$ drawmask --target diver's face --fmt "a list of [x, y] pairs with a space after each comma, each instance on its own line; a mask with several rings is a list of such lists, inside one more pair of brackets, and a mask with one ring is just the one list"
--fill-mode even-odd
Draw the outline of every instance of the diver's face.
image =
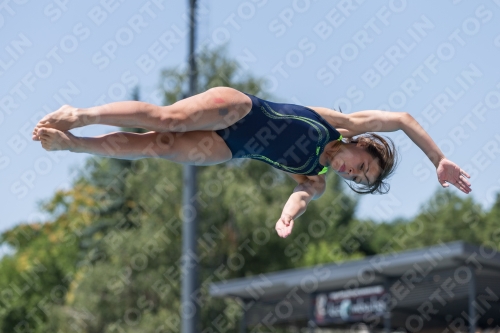
[[343, 145], [337, 153], [332, 158], [330, 165], [337, 174], [347, 180], [360, 184], [366, 185], [373, 184], [380, 174], [381, 170], [377, 161], [371, 154], [367, 152], [365, 148], [355, 143], [349, 143]]

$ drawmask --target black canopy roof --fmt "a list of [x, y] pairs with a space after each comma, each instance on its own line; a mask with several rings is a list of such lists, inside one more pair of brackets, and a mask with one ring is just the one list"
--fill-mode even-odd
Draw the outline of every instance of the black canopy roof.
[[[393, 327], [403, 327], [411, 315], [422, 315], [422, 303], [439, 309], [439, 313], [433, 314], [432, 318], [425, 322], [426, 327], [445, 327], [452, 319], [460, 317], [468, 308], [473, 299], [479, 300], [479, 304], [487, 299], [487, 308], [481, 315], [478, 325], [485, 327], [500, 319], [500, 301], [496, 300], [500, 294], [500, 255], [496, 250], [459, 241], [396, 253], [373, 256], [358, 260], [320, 265], [312, 267], [288, 270], [213, 283], [208, 287], [211, 297], [224, 297], [237, 298], [253, 305], [248, 307], [246, 321], [248, 325], [257, 325], [262, 318], [276, 310], [279, 303], [286, 299], [294, 308], [291, 316], [283, 320], [276, 320], [277, 324], [306, 323], [311, 317], [311, 311], [315, 294], [333, 291], [353, 289], [366, 286], [383, 285], [397, 302], [391, 309]], [[473, 295], [471, 300], [471, 285], [474, 285]], [[450, 286], [454, 286], [452, 291], [446, 291]], [[444, 299], [447, 304], [440, 304]], [[437, 293], [436, 297], [429, 296]]]
[[444, 269], [458, 267], [464, 265], [469, 265], [480, 270], [487, 267], [500, 270], [500, 254], [494, 250], [458, 241], [419, 249], [390, 254], [377, 255], [358, 260], [350, 261], [338, 264], [334, 263], [312, 267], [287, 270], [245, 278], [234, 279], [210, 284], [210, 294], [214, 297], [237, 297], [245, 299], [254, 299], [257, 294], [255, 290], [259, 289], [258, 298], [261, 299], [267, 297], [273, 298], [276, 294], [280, 294], [294, 287], [310, 284], [317, 283], [317, 291], [326, 290], [341, 289], [357, 280], [361, 284], [369, 284], [382, 283], [387, 276], [396, 278], [413, 271], [424, 273], [434, 268]]

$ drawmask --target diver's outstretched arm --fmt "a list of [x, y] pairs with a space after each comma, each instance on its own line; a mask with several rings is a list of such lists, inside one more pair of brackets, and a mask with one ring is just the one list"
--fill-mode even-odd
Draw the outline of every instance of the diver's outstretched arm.
[[390, 132], [399, 130], [403, 130], [408, 137], [422, 150], [434, 165], [437, 169], [440, 161], [446, 157], [432, 139], [416, 120], [408, 113], [404, 112], [392, 112], [376, 110], [368, 110], [354, 113], [347, 115], [348, 122], [346, 126], [349, 130], [358, 134], [369, 132]]
[[391, 112], [376, 110], [368, 110], [353, 113], [345, 116], [344, 121], [344, 127], [349, 133], [352, 136], [368, 132], [389, 132], [399, 130], [403, 130], [408, 137], [424, 152], [436, 168], [437, 172], [438, 180], [443, 187], [449, 187], [447, 183], [451, 183], [465, 193], [470, 193], [470, 182], [466, 179], [471, 177], [456, 164], [447, 159], [439, 148], [428, 134], [422, 127], [409, 113], [403, 112]]
[[290, 235], [291, 232], [294, 225], [294, 220], [304, 213], [309, 202], [320, 197], [323, 193], [325, 189], [325, 181], [317, 181], [307, 180], [302, 183], [298, 184], [295, 188], [284, 207], [280, 218], [276, 224], [275, 228], [279, 236], [285, 238]]

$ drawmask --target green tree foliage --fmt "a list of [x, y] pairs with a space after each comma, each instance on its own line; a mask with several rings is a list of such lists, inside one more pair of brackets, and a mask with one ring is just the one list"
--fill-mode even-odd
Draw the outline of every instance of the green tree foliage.
[[460, 240], [475, 244], [483, 244], [498, 248], [498, 241], [488, 244], [492, 237], [491, 232], [497, 229], [498, 220], [497, 209], [498, 201], [489, 212], [485, 212], [480, 205], [470, 197], [458, 196], [455, 191], [447, 189], [440, 189], [422, 206], [419, 213], [412, 220], [398, 220], [380, 225], [371, 239], [371, 246], [377, 253], [391, 252], [428, 246], [436, 244]]
[[[162, 325], [178, 331], [180, 290], [181, 228], [180, 212], [181, 170], [179, 165], [159, 160], [142, 160], [134, 162], [143, 164], [133, 168], [144, 171], [129, 174], [126, 183], [125, 194], [139, 207], [134, 214], [138, 228], [126, 230], [115, 228], [108, 230], [100, 239], [100, 257], [91, 267], [83, 267], [72, 282], [65, 306], [54, 309], [54, 327], [66, 329], [77, 326], [85, 332], [105, 332], [114, 329], [128, 332], [151, 331]], [[330, 228], [343, 223], [340, 219], [329, 225], [325, 222], [332, 215], [340, 215], [326, 208], [330, 204], [327, 200], [319, 207], [311, 209], [310, 216], [314, 216], [314, 210], [323, 211], [327, 214], [318, 230], [307, 231], [306, 216], [297, 221], [297, 231], [286, 241], [276, 236], [273, 227], [293, 186], [292, 180], [283, 177], [266, 165], [258, 162], [249, 162], [239, 166], [218, 166], [199, 168], [200, 202], [199, 231], [200, 279], [202, 286], [199, 296], [202, 305], [204, 327], [210, 326], [212, 320], [222, 313], [229, 318], [233, 318], [229, 325], [236, 327], [237, 305], [226, 301], [208, 299], [206, 287], [213, 281], [297, 267], [299, 263], [291, 249], [303, 251]], [[304, 235], [310, 239], [306, 243]]]
[[88, 185], [75, 184], [74, 188], [68, 191], [58, 191], [53, 198], [44, 204], [42, 208], [46, 212], [52, 214], [52, 221], [42, 224], [21, 224], [2, 234], [1, 240], [3, 244], [7, 244], [15, 250], [13, 254], [4, 256], [0, 262], [0, 290], [1, 294], [0, 313], [0, 332], [7, 332], [29, 330], [45, 331], [50, 306], [56, 304], [64, 304], [65, 296], [77, 268], [81, 230], [92, 224], [92, 217], [89, 213], [95, 202], [92, 198], [98, 190]]

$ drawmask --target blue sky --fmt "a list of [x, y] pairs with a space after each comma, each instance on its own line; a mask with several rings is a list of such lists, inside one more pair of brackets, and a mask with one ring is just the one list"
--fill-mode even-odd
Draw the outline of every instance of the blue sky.
[[[311, 106], [340, 107], [346, 112], [370, 109], [385, 109], [408, 112], [418, 119], [447, 156], [471, 174], [472, 196], [486, 208], [490, 206], [495, 193], [500, 192], [500, 135], [497, 127], [500, 122], [500, 1], [328, 1], [322, 0], [279, 1], [259, 0], [237, 1], [218, 1], [200, 0], [198, 43], [216, 47], [227, 42], [229, 54], [237, 59], [248, 72], [267, 79], [267, 88], [279, 102], [293, 102]], [[77, 169], [89, 155], [68, 153], [46, 153], [37, 142], [30, 141], [31, 130], [40, 117], [66, 103], [81, 107], [128, 99], [134, 86], [140, 84], [142, 99], [159, 105], [162, 101], [158, 94], [159, 74], [162, 68], [181, 65], [187, 56], [187, 1], [168, 1], [164, 0], [127, 2], [116, 0], [86, 1], [6, 1], [0, 11], [0, 157], [2, 217], [0, 221], [0, 232], [20, 222], [33, 222], [42, 219], [37, 207], [38, 201], [50, 198], [56, 189], [69, 187]], [[400, 167], [391, 182], [390, 195], [362, 197], [357, 215], [380, 221], [412, 216], [439, 186], [432, 166], [421, 151], [400, 132], [388, 134], [400, 147], [402, 158]], [[117, 130], [107, 126], [92, 126], [73, 131], [77, 135], [90, 136]]]

